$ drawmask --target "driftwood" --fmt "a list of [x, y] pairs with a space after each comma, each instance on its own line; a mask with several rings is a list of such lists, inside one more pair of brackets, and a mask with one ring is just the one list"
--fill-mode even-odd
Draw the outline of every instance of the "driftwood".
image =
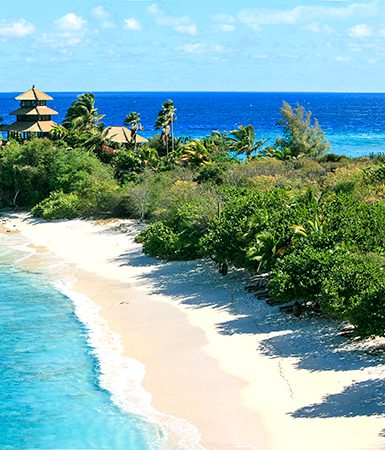
[[348, 338], [353, 337], [355, 329], [354, 325], [349, 324], [345, 324], [347, 325], [343, 326], [338, 334], [340, 336], [346, 337]]
[[245, 287], [245, 290], [249, 292], [253, 292], [257, 291], [261, 289], [261, 286], [259, 284], [255, 284], [253, 285], [249, 285]]
[[268, 279], [267, 279], [261, 278], [263, 279], [255, 280], [253, 284], [246, 286], [245, 289], [246, 291], [251, 292], [259, 290], [267, 287], [268, 283]]
[[294, 303], [290, 303], [292, 304], [282, 306], [280, 307], [280, 311], [289, 313], [293, 312], [293, 309]]
[[273, 306], [282, 305], [286, 303], [285, 301], [272, 299], [267, 299], [266, 302], [268, 305]]
[[255, 297], [265, 297], [269, 295], [269, 290], [265, 289], [263, 290], [259, 290], [255, 292], [254, 293]]

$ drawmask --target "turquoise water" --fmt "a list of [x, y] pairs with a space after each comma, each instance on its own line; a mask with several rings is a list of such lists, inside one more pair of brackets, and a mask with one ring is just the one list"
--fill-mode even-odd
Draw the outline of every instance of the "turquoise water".
[[1, 264], [0, 271], [0, 449], [109, 449], [140, 450], [161, 448], [157, 428], [139, 417], [127, 413], [121, 410], [112, 402], [110, 393], [99, 386], [99, 366], [92, 349], [87, 342], [87, 331], [75, 315], [73, 302], [47, 283], [42, 275], [22, 272], [9, 264]]

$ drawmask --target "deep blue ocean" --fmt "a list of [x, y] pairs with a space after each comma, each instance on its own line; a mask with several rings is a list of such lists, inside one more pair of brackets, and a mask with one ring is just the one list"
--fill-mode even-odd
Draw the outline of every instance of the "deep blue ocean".
[[[277, 124], [280, 117], [279, 112], [283, 99], [293, 105], [300, 104], [311, 110], [330, 140], [333, 152], [353, 156], [367, 155], [371, 153], [385, 152], [385, 94], [317, 93], [212, 93], [165, 92], [160, 93], [98, 92], [96, 96], [96, 103], [100, 113], [105, 114], [104, 122], [108, 125], [122, 125], [125, 117], [131, 111], [140, 112], [145, 129], [144, 134], [147, 138], [155, 133], [154, 126], [157, 114], [163, 102], [168, 99], [174, 100], [177, 110], [176, 134], [182, 136], [203, 137], [214, 130], [229, 131], [243, 124], [252, 124], [256, 129], [259, 138], [270, 139], [272, 143], [281, 130]], [[49, 93], [56, 99], [52, 102], [52, 107], [61, 113], [56, 118], [60, 122], [69, 106], [79, 93]], [[5, 118], [5, 123], [9, 123], [13, 119], [7, 114], [18, 106], [13, 98], [20, 93], [0, 93], [0, 117]]]
[[89, 449], [134, 450], [164, 449], [160, 442], [159, 428], [143, 419], [120, 409], [112, 400], [111, 393], [100, 386], [100, 365], [88, 340], [88, 330], [76, 317], [73, 301], [49, 284], [43, 275], [20, 271], [11, 262], [16, 256], [3, 235], [0, 239], [0, 444], [1, 450], [16, 449]]

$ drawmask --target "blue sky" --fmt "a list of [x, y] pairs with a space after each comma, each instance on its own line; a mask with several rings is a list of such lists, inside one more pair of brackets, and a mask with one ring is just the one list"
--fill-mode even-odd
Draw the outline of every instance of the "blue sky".
[[334, 91], [385, 92], [385, 1], [335, 0], [324, 1], [258, 0], [165, 0], [161, 1], [131, 0], [70, 0], [62, 1], [42, 0], [13, 0], [2, 3], [0, 11], [0, 40], [2, 69], [0, 73], [1, 91], [19, 91], [28, 88], [34, 83], [48, 91], [111, 91], [118, 90], [141, 91], [204, 90], [229, 91]]

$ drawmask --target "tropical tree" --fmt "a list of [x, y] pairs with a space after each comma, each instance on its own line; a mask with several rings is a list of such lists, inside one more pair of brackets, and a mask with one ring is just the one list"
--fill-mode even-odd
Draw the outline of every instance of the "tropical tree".
[[131, 113], [127, 115], [124, 121], [124, 125], [129, 126], [131, 131], [131, 142], [135, 147], [136, 145], [136, 140], [138, 132], [138, 131], [142, 131], [145, 129], [144, 128], [140, 122], [140, 114], [139, 114], [135, 112], [131, 112]]
[[67, 128], [64, 127], [59, 125], [54, 125], [56, 126], [53, 126], [50, 132], [50, 136], [55, 140], [61, 140], [65, 139], [68, 135], [68, 131]]
[[172, 100], [167, 100], [162, 106], [161, 110], [158, 114], [155, 126], [156, 129], [161, 130], [162, 134], [161, 133], [163, 143], [166, 149], [167, 155], [169, 151], [169, 136], [171, 131], [172, 145], [172, 151], [174, 151], [174, 123], [176, 120], [175, 112], [176, 114], [176, 109]]
[[83, 147], [88, 150], [96, 153], [96, 154], [102, 161], [107, 163], [110, 162], [116, 150], [111, 147], [111, 143], [108, 136], [108, 129], [101, 124], [90, 131], [86, 134], [86, 139], [83, 144]]
[[258, 263], [257, 268], [258, 271], [269, 270], [273, 267], [274, 263], [279, 256], [285, 253], [286, 248], [281, 240], [275, 239], [271, 232], [265, 230], [256, 235], [255, 240], [250, 247], [247, 252], [246, 257], [248, 261]]
[[247, 159], [250, 159], [253, 153], [257, 152], [264, 144], [268, 140], [256, 140], [256, 135], [255, 130], [253, 126], [249, 124], [250, 125], [244, 126], [242, 125], [238, 127], [238, 129], [232, 131], [229, 136], [230, 148], [235, 151], [238, 155], [242, 155], [246, 154]]
[[262, 156], [270, 158], [274, 158], [282, 161], [291, 159], [293, 158], [291, 150], [287, 148], [278, 148], [274, 146], [269, 146], [265, 148], [264, 148], [261, 153]]
[[63, 126], [68, 129], [72, 129], [74, 128], [83, 131], [90, 131], [94, 129], [100, 124], [101, 120], [104, 116], [99, 114], [97, 109], [95, 106], [95, 96], [91, 93], [86, 93], [80, 95], [71, 105], [68, 110], [65, 118], [63, 122]]
[[317, 120], [312, 121], [312, 113], [308, 111], [302, 106], [298, 105], [294, 108], [284, 101], [281, 110], [282, 119], [277, 123], [284, 126], [283, 133], [283, 137], [276, 138], [275, 147], [281, 149], [289, 149], [292, 157], [304, 156], [317, 157], [326, 153], [330, 148], [330, 144], [325, 135]]
[[200, 140], [196, 139], [188, 142], [182, 146], [182, 153], [179, 159], [179, 161], [187, 163], [194, 166], [199, 166], [203, 164], [206, 164], [211, 161], [208, 148], [207, 148], [205, 140]]

